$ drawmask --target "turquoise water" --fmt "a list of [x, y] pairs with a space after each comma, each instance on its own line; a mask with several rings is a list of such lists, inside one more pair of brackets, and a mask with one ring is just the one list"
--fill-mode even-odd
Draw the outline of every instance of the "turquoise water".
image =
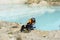
[[26, 24], [29, 18], [30, 20], [31, 17], [35, 17], [36, 19], [36, 25], [35, 23], [36, 29], [41, 30], [59, 30], [60, 28], [59, 29], [60, 23], [60, 7], [55, 7], [57, 6], [53, 7], [30, 7], [26, 5], [0, 5], [0, 20], [4, 21], [15, 22], [19, 23]]

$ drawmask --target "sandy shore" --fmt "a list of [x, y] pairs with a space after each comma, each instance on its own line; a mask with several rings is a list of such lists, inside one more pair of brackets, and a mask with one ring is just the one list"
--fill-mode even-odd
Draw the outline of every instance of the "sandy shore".
[[60, 40], [60, 30], [48, 31], [36, 30], [34, 30], [28, 33], [27, 31], [27, 33], [21, 32], [20, 33], [21, 24], [10, 22], [6, 22], [2, 21], [1, 23], [0, 21], [0, 40]]

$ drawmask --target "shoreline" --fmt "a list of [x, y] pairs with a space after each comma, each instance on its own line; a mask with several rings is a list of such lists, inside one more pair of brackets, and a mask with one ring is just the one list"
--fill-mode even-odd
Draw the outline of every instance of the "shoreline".
[[[0, 28], [0, 40], [32, 40], [33, 39], [33, 40], [58, 40], [59, 39], [60, 40], [60, 30], [54, 30], [54, 31], [42, 31], [42, 30], [33, 30], [32, 31], [28, 33], [28, 32], [25, 33], [25, 32], [20, 32], [21, 24], [18, 24], [18, 23], [13, 23], [13, 22], [11, 23], [11, 22], [0, 22], [0, 26], [1, 28]], [[15, 27], [14, 26], [15, 26]], [[14, 28], [13, 27], [14, 27]]]

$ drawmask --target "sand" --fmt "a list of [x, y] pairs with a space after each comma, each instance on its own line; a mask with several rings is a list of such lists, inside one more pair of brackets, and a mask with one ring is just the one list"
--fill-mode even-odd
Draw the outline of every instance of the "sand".
[[30, 32], [20, 32], [21, 24], [17, 23], [9, 22], [0, 21], [0, 40], [60, 40], [60, 30], [47, 31], [37, 30], [33, 30]]

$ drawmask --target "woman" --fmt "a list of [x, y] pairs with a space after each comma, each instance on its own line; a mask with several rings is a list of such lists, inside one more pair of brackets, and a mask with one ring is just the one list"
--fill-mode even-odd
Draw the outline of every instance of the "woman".
[[22, 25], [21, 30], [21, 32], [24, 31], [25, 28], [28, 32], [29, 31], [34, 30], [35, 26], [34, 28], [33, 26], [36, 22], [35, 18], [31, 18], [28, 22], [27, 25]]

